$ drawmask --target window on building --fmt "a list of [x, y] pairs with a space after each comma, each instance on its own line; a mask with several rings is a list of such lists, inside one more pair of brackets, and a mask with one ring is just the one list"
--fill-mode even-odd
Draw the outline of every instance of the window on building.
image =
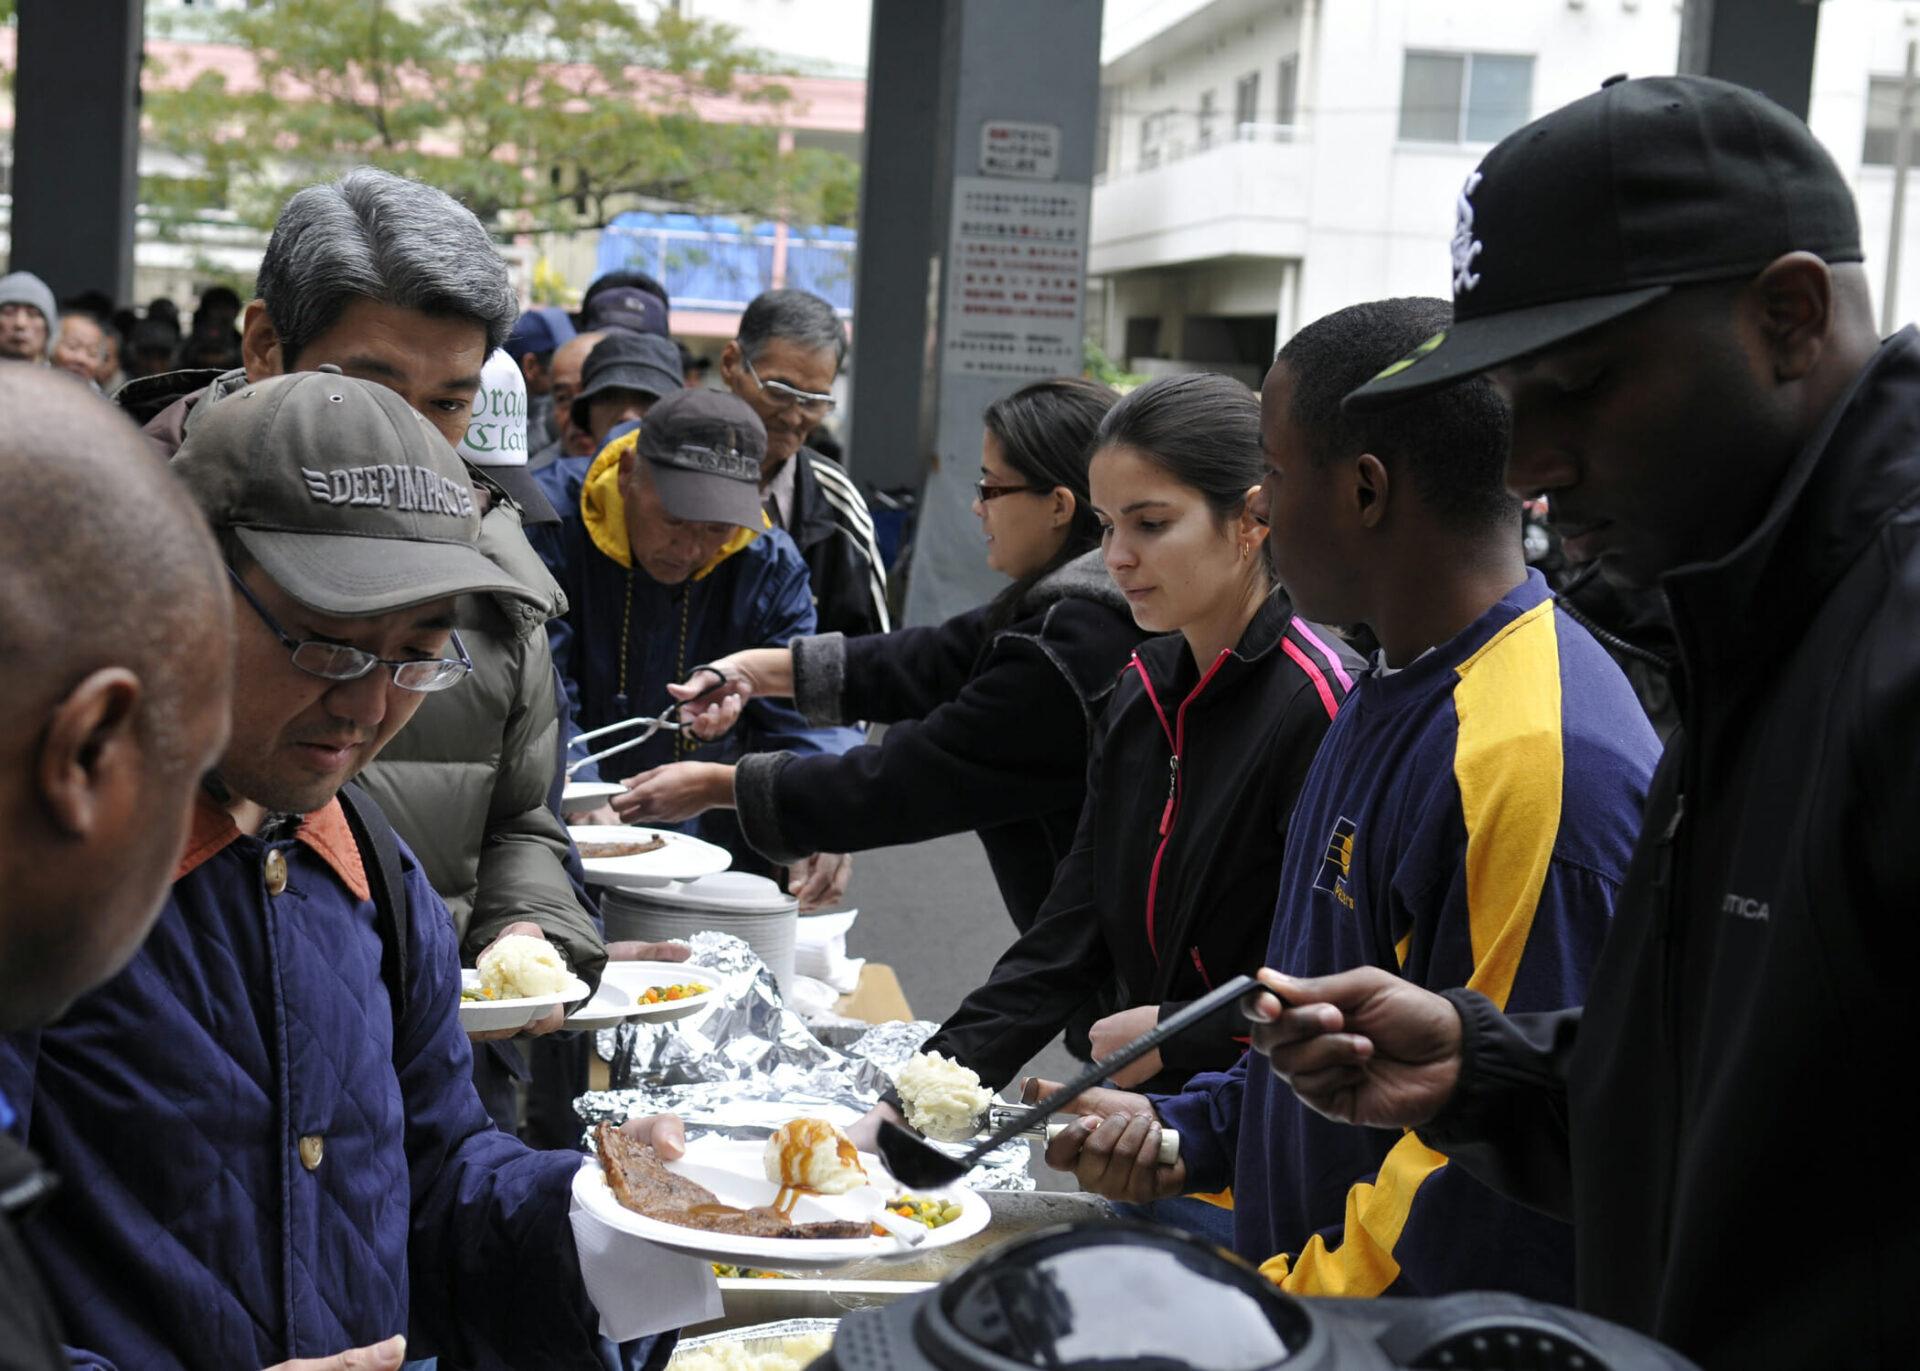
[[1216, 93], [1211, 90], [1202, 93], [1200, 97], [1197, 124], [1197, 141], [1198, 149], [1203, 151], [1212, 146], [1214, 139], [1216, 112]]
[[1260, 74], [1255, 71], [1243, 77], [1237, 82], [1235, 92], [1235, 137], [1244, 136], [1245, 126], [1256, 123], [1258, 119], [1258, 105]]
[[[1863, 142], [1862, 159], [1864, 164], [1890, 166], [1895, 162], [1901, 98], [1902, 77], [1872, 77], [1869, 82], [1866, 128]], [[1916, 106], [1914, 123], [1915, 152], [1920, 155], [1920, 106]]]
[[1138, 165], [1142, 170], [1155, 168], [1160, 164], [1165, 117], [1163, 113], [1143, 115], [1140, 126], [1140, 143]]
[[1103, 85], [1099, 91], [1096, 122], [1096, 136], [1093, 166], [1095, 178], [1102, 178], [1111, 172], [1110, 161], [1113, 151], [1113, 129], [1119, 92], [1115, 88]]
[[1407, 52], [1403, 74], [1399, 137], [1405, 141], [1456, 143], [1493, 143], [1525, 124], [1530, 116], [1533, 67], [1533, 57], [1474, 53]]
[[1284, 126], [1294, 126], [1297, 122], [1297, 107], [1299, 60], [1298, 55], [1294, 54], [1282, 59], [1279, 64], [1277, 84], [1278, 94], [1276, 122]]

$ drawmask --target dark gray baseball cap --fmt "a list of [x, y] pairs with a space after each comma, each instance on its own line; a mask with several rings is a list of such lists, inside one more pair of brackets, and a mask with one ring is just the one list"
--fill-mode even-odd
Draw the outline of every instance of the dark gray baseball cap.
[[678, 519], [701, 522], [729, 523], [757, 531], [765, 527], [760, 491], [760, 464], [767, 448], [763, 422], [746, 403], [728, 392], [680, 389], [662, 399], [647, 412], [636, 441], [636, 453], [647, 461], [655, 488], [668, 512]]
[[213, 526], [232, 529], [242, 546], [286, 593], [316, 612], [343, 617], [367, 617], [467, 593], [503, 594], [540, 604], [540, 597], [477, 550], [481, 519], [465, 465], [437, 431], [395, 392], [325, 368], [264, 380], [201, 408], [172, 464]]

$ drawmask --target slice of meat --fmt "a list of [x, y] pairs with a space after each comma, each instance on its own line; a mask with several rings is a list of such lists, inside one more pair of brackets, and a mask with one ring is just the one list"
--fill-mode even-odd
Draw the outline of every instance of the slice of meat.
[[602, 1123], [596, 1130], [596, 1141], [604, 1173], [614, 1196], [622, 1206], [666, 1224], [737, 1236], [814, 1239], [865, 1238], [873, 1233], [869, 1223], [854, 1221], [793, 1223], [768, 1206], [743, 1210], [722, 1204], [710, 1190], [668, 1169], [650, 1145], [636, 1142], [614, 1125]]
[[661, 849], [666, 845], [665, 837], [657, 836], [631, 841], [592, 841], [582, 842], [577, 845], [582, 859], [608, 859], [639, 855]]

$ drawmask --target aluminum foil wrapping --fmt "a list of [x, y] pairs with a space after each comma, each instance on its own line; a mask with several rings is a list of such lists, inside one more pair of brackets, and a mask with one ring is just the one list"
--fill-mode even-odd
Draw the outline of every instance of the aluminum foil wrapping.
[[[928, 1021], [875, 1024], [843, 1050], [826, 1046], [784, 1003], [772, 974], [742, 939], [715, 931], [703, 931], [691, 937], [692, 961], [714, 975], [721, 993], [717, 1004], [703, 1015], [665, 1024], [627, 1023], [597, 1035], [602, 1058], [609, 1060], [610, 1089], [579, 1096], [574, 1108], [587, 1127], [657, 1113], [675, 1113], [685, 1122], [689, 1140], [712, 1134], [735, 1138], [759, 1138], [797, 1116], [823, 1117], [847, 1127], [867, 1112], [903, 1065], [938, 1027]], [[975, 1190], [1028, 1191], [1034, 1189], [1029, 1143], [1016, 1139], [992, 1151], [964, 1182]], [[955, 1156], [966, 1147], [934, 1143]]]
[[824, 1335], [830, 1340], [838, 1328], [839, 1319], [830, 1318], [796, 1318], [727, 1330], [680, 1340], [668, 1365], [668, 1371], [683, 1362], [683, 1356], [708, 1348], [735, 1346], [750, 1354], [779, 1351], [789, 1339]]

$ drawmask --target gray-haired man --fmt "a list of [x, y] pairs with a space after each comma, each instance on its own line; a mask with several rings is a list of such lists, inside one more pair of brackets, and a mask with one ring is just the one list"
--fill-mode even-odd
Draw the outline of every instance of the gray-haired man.
[[723, 350], [719, 370], [729, 389], [751, 407], [766, 426], [767, 446], [761, 469], [761, 492], [769, 517], [792, 537], [808, 567], [820, 631], [859, 635], [889, 630], [886, 579], [869, 508], [846, 470], [804, 444], [836, 406], [829, 392], [848, 350], [844, 326], [828, 301], [803, 290], [782, 289], [761, 293], [743, 313], [736, 337]]
[[[258, 277], [259, 294], [242, 317], [244, 368], [223, 374], [178, 373], [128, 385], [115, 396], [169, 452], [191, 435], [201, 416], [257, 380], [326, 365], [397, 392], [453, 446], [465, 435], [486, 357], [505, 341], [518, 313], [504, 263], [472, 213], [435, 188], [362, 167], [331, 183], [307, 187], [289, 200], [271, 237]], [[415, 853], [455, 917], [467, 961], [515, 923], [528, 922], [558, 945], [577, 974], [595, 983], [605, 960], [604, 946], [564, 869], [569, 839], [546, 801], [557, 766], [559, 727], [555, 678], [543, 622], [564, 610], [566, 601], [525, 540], [522, 521], [552, 512], [522, 467], [480, 470], [467, 466], [484, 511], [479, 548], [531, 594], [461, 596], [454, 621], [475, 662], [471, 681], [425, 701], [413, 725], [389, 746], [363, 780]], [[560, 1026], [558, 1011], [533, 1026], [542, 1033]]]

